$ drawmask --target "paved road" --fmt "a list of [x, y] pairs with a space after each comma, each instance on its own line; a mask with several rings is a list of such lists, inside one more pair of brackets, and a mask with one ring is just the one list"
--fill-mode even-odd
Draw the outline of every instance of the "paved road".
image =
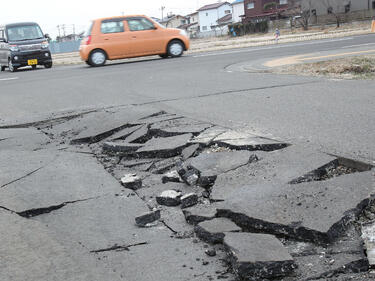
[[375, 34], [337, 39], [305, 42], [241, 49], [210, 53], [187, 55], [179, 59], [146, 59], [136, 62], [114, 63], [101, 68], [89, 68], [83, 65], [63, 67], [57, 67], [51, 70], [21, 71], [14, 73], [0, 72], [0, 123], [4, 125], [40, 120], [60, 111], [73, 112], [83, 109], [135, 104], [164, 110], [230, 127], [246, 129], [262, 135], [272, 136], [293, 143], [310, 143], [324, 151], [369, 162], [375, 162], [375, 100], [374, 93], [375, 81], [351, 81], [247, 72], [243, 71], [244, 67], [257, 67], [266, 61], [281, 57], [310, 53], [331, 53], [337, 50], [353, 51], [370, 50], [375, 47]]

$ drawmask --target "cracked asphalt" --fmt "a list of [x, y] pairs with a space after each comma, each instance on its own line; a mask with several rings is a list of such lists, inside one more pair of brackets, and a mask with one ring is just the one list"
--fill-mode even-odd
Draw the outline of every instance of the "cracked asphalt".
[[[145, 59], [137, 62], [113, 63], [101, 68], [79, 66], [57, 67], [51, 70], [24, 71], [0, 74], [0, 181], [0, 280], [7, 280], [208, 280], [370, 280], [374, 277], [369, 270], [370, 255], [375, 247], [370, 236], [362, 236], [364, 224], [370, 229], [375, 217], [374, 145], [375, 119], [374, 81], [351, 81], [269, 74], [254, 71], [255, 67], [268, 60], [305, 53], [330, 52], [343, 48], [356, 50], [370, 48], [375, 41], [374, 34], [345, 38], [189, 55], [178, 59]], [[145, 228], [135, 224], [146, 218]]]

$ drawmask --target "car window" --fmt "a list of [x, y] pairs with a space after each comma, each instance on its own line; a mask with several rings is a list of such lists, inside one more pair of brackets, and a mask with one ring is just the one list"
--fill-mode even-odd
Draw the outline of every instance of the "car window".
[[123, 21], [116, 20], [110, 21], [106, 20], [108, 21], [103, 21], [101, 24], [101, 33], [107, 34], [110, 33], [115, 33], [124, 32], [124, 26]]
[[151, 30], [155, 29], [155, 27], [153, 23], [147, 19], [145, 18], [128, 18], [127, 20], [130, 32], [131, 31], [138, 31], [147, 30]]
[[15, 26], [8, 27], [7, 33], [9, 41], [23, 41], [35, 39], [40, 39], [44, 37], [42, 32], [39, 26], [34, 24], [33, 25], [29, 25]]

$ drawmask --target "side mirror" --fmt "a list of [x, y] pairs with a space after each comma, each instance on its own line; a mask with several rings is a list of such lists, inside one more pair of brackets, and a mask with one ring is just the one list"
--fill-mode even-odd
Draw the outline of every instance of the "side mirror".
[[49, 34], [45, 34], [44, 37], [48, 39], [50, 39], [50, 38]]
[[0, 42], [2, 42], [6, 43], [7, 42], [5, 38], [0, 38]]

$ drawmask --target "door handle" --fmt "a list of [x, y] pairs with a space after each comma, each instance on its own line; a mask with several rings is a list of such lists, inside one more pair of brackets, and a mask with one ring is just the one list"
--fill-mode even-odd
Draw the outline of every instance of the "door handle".
[[110, 39], [106, 38], [104, 40], [108, 41]]
[[136, 36], [132, 36], [132, 39], [136, 39], [137, 37]]

